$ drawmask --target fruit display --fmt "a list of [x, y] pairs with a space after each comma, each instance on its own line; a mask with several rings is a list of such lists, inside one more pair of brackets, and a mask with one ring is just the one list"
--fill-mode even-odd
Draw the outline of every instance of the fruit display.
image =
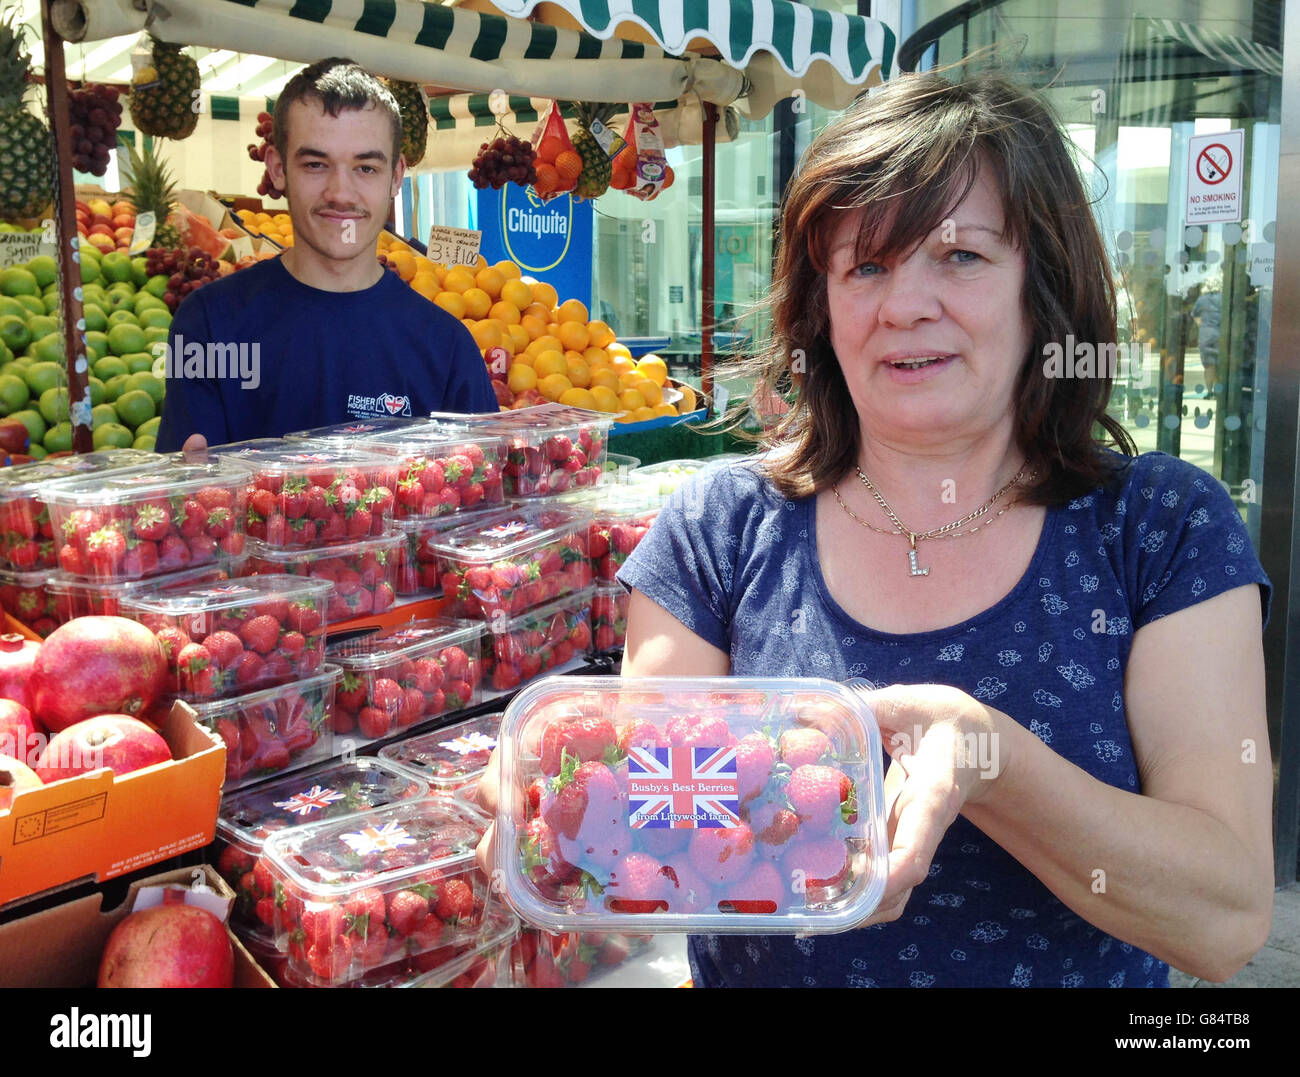
[[241, 557], [193, 567], [176, 572], [137, 580], [103, 581], [74, 576], [60, 570], [45, 573], [47, 595], [57, 621], [61, 624], [80, 616], [125, 616], [127, 602], [142, 592], [166, 585], [216, 584], [229, 579], [243, 561]]
[[231, 988], [234, 980], [234, 952], [224, 923], [209, 911], [198, 906], [169, 901], [165, 894], [163, 904], [135, 911], [118, 923], [110, 934], [100, 961], [97, 984], [101, 988]]
[[592, 644], [590, 617], [594, 586], [580, 591], [508, 620], [501, 619], [490, 622], [485, 652], [484, 691], [486, 697], [512, 691], [523, 683], [544, 673], [561, 670], [570, 662], [585, 657]]
[[426, 782], [379, 759], [359, 758], [344, 762], [330, 762], [223, 797], [216, 825], [219, 848], [215, 868], [237, 894], [231, 916], [232, 926], [274, 948], [274, 883], [263, 848], [270, 835], [289, 829], [331, 820], [408, 799], [425, 797], [429, 791]]
[[473, 433], [453, 424], [429, 423], [369, 437], [364, 443], [367, 450], [396, 456], [400, 462], [396, 477], [393, 514], [396, 520], [420, 519], [429, 520], [480, 512], [502, 505], [505, 499], [504, 472], [507, 465], [507, 444], [505, 438], [487, 431]]
[[53, 522], [59, 567], [71, 575], [104, 580], [137, 579], [240, 556], [244, 549], [242, 500], [248, 472], [237, 464], [216, 459], [203, 463], [166, 461], [159, 467], [138, 471], [121, 471], [53, 484], [45, 494]]
[[563, 121], [558, 102], [553, 102], [542, 124], [534, 135], [535, 155], [535, 179], [532, 186], [539, 199], [548, 200], [558, 194], [574, 190], [583, 169], [583, 158], [575, 149]]
[[581, 198], [592, 199], [604, 194], [609, 187], [612, 173], [611, 160], [593, 133], [592, 128], [597, 124], [606, 125], [613, 116], [615, 109], [613, 105], [576, 102], [575, 108], [578, 125], [572, 137], [573, 146], [582, 159], [582, 170], [574, 194]]
[[137, 468], [157, 468], [162, 461], [155, 455], [141, 450], [115, 449], [88, 454], [53, 458], [0, 470], [0, 565], [15, 572], [23, 573], [54, 568], [58, 564], [55, 543], [55, 527], [45, 495], [59, 481]]
[[469, 785], [475, 785], [487, 767], [491, 753], [496, 747], [501, 713], [480, 716], [384, 746], [379, 753], [380, 757], [416, 774], [429, 783], [432, 793], [454, 797], [456, 791]]
[[115, 251], [128, 252], [134, 233], [136, 210], [131, 201], [121, 198], [111, 202], [106, 197], [75, 200], [75, 214], [79, 236], [102, 254]]
[[294, 576], [261, 575], [222, 582], [170, 582], [138, 588], [121, 601], [122, 613], [153, 631], [168, 658], [169, 692], [192, 703], [237, 694], [313, 675], [324, 662], [327, 606], [331, 587], [328, 581]]
[[590, 516], [580, 509], [536, 503], [486, 514], [471, 523], [442, 534], [429, 545], [437, 557], [447, 616], [499, 621], [585, 588], [593, 579], [587, 545]]
[[[273, 117], [270, 113], [264, 111], [257, 113], [255, 135], [261, 141], [248, 144], [248, 155], [251, 160], [264, 163], [268, 148], [272, 146], [273, 126]], [[265, 168], [257, 186], [258, 195], [277, 199], [283, 197], [284, 192], [273, 183], [268, 172]], [[241, 213], [235, 216], [248, 228], [248, 222]], [[255, 218], [261, 215], [253, 214]]]
[[0, 570], [0, 608], [40, 636], [45, 637], [68, 618], [60, 616], [56, 598], [48, 589], [49, 572], [40, 570], [22, 573]]
[[400, 554], [405, 538], [400, 532], [390, 531], [375, 537], [333, 546], [320, 546], [307, 550], [276, 547], [250, 538], [248, 545], [248, 557], [240, 569], [242, 576], [249, 577], [261, 574], [285, 574], [328, 581], [331, 585], [326, 608], [329, 622], [345, 621], [372, 613], [380, 613], [392, 606], [396, 597], [396, 583]]
[[627, 620], [630, 595], [618, 582], [601, 582], [596, 585], [591, 604], [591, 627], [594, 653], [608, 654], [622, 649], [626, 643]]
[[184, 299], [192, 292], [203, 285], [224, 275], [221, 261], [196, 246], [185, 249], [170, 249], [155, 245], [145, 253], [145, 269], [150, 279], [163, 275], [166, 279], [166, 286], [160, 297], [170, 312], [174, 313]]
[[503, 135], [490, 142], [482, 143], [468, 173], [468, 178], [476, 189], [499, 189], [512, 182], [525, 187], [538, 181], [534, 165], [536, 157], [532, 146], [528, 141], [509, 135]]
[[429, 115], [428, 106], [421, 88], [417, 83], [387, 78], [382, 78], [382, 82], [394, 96], [400, 111], [402, 127], [402, 137], [400, 153], [408, 170], [415, 167], [423, 160], [426, 151]]
[[252, 473], [247, 484], [247, 498], [241, 504], [245, 514], [244, 530], [266, 548], [299, 549], [317, 548], [384, 535], [393, 516], [397, 466], [392, 456], [345, 448], [287, 443], [281, 448], [241, 452], [238, 462]]
[[629, 958], [645, 950], [651, 936], [602, 931], [556, 933], [543, 931], [530, 927], [523, 927], [515, 941], [512, 956], [514, 985], [518, 987], [535, 988], [561, 988], [598, 982], [601, 974], [621, 965]]
[[146, 212], [154, 214], [156, 226], [153, 239], [153, 247], [164, 251], [179, 248], [182, 242], [179, 230], [169, 222], [175, 195], [175, 185], [169, 169], [159, 156], [156, 145], [146, 145], [143, 152], [137, 152], [133, 144], [128, 149], [128, 168], [123, 178], [131, 189], [130, 199], [136, 217]]
[[36, 218], [51, 203], [55, 170], [55, 153], [50, 130], [40, 118], [25, 107], [23, 100], [30, 78], [31, 56], [23, 50], [27, 29], [17, 22], [21, 9], [13, 6], [0, 26], [0, 220], [11, 221]]
[[404, 801], [344, 818], [281, 832], [268, 839], [264, 848], [283, 901], [276, 904], [274, 923], [277, 947], [288, 952], [290, 967], [307, 982], [332, 986], [359, 977], [368, 970], [444, 947], [474, 942], [481, 926], [489, 886], [473, 862], [480, 829], [476, 819], [445, 797]]
[[101, 177], [105, 175], [112, 152], [116, 148], [122, 110], [118, 88], [108, 85], [87, 84], [82, 87], [70, 90], [68, 94], [72, 162], [74, 169]]
[[200, 71], [194, 59], [182, 52], [181, 46], [160, 41], [150, 35], [152, 55], [149, 63], [134, 71], [129, 98], [129, 107], [134, 125], [142, 134], [179, 140], [190, 136], [196, 128], [199, 112], [197, 105], [200, 88]]
[[844, 931], [870, 916], [883, 894], [887, 868], [880, 736], [860, 687], [812, 679], [550, 677], [521, 691], [506, 710], [500, 734], [502, 787], [519, 791], [515, 805], [498, 815], [497, 860], [507, 900], [524, 920], [551, 931], [603, 929], [763, 933]]
[[342, 674], [339, 668], [325, 663], [318, 672], [286, 684], [224, 699], [191, 703], [200, 723], [219, 735], [226, 745], [226, 790], [232, 790], [329, 757], [333, 754], [332, 707]]
[[444, 618], [418, 620], [328, 645], [327, 659], [343, 668], [343, 679], [335, 702], [334, 731], [363, 744], [427, 722], [440, 716], [475, 705], [479, 701], [483, 638], [483, 626]]

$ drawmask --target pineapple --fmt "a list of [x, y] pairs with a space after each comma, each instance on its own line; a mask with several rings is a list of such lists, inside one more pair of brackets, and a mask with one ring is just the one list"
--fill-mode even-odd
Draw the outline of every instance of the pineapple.
[[574, 102], [580, 127], [572, 137], [573, 146], [583, 160], [583, 168], [575, 192], [578, 197], [593, 199], [606, 192], [612, 177], [612, 163], [589, 130], [596, 119], [607, 125], [614, 112], [615, 106], [611, 104], [597, 104]]
[[27, 110], [23, 103], [31, 57], [22, 51], [26, 27], [14, 25], [14, 17], [19, 9], [14, 8], [0, 27], [0, 218], [8, 221], [37, 217], [53, 198], [54, 151], [51, 133], [41, 119]]
[[198, 119], [196, 91], [200, 89], [200, 75], [197, 63], [178, 46], [165, 43], [151, 37], [152, 47], [152, 64], [138, 71], [133, 80], [129, 101], [131, 115], [137, 129], [147, 135], [177, 139], [186, 138], [194, 132]]
[[400, 110], [402, 123], [401, 153], [408, 168], [412, 168], [422, 160], [426, 151], [428, 124], [428, 109], [419, 84], [384, 78], [383, 81], [396, 100]]
[[135, 207], [137, 216], [145, 211], [154, 213], [157, 223], [153, 244], [157, 248], [176, 249], [182, 246], [181, 232], [167, 222], [175, 189], [173, 179], [166, 165], [157, 154], [156, 147], [150, 146], [141, 154], [131, 145], [129, 149], [129, 169], [124, 178], [132, 190], [130, 200]]

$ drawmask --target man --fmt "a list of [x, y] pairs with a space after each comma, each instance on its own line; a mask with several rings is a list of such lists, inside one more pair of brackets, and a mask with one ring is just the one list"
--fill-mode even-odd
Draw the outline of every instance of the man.
[[404, 174], [399, 109], [385, 87], [353, 62], [333, 57], [309, 66], [290, 81], [276, 102], [273, 141], [265, 161], [272, 182], [287, 193], [295, 244], [282, 255], [202, 286], [183, 301], [170, 328], [166, 402], [156, 444], [159, 451], [196, 448], [379, 415], [421, 416], [433, 411], [494, 412], [498, 405], [482, 356], [465, 326], [379, 265], [375, 245]]

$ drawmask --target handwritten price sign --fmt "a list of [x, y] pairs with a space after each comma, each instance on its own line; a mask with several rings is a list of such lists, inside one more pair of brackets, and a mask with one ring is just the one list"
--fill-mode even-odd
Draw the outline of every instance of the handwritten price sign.
[[474, 265], [478, 256], [482, 232], [478, 230], [467, 230], [435, 225], [431, 229], [428, 247], [428, 257], [431, 261], [449, 266], [458, 265]]
[[41, 254], [53, 254], [55, 249], [52, 245], [43, 243], [43, 234], [39, 232], [16, 232], [12, 233], [0, 233], [0, 268], [6, 268], [24, 263]]

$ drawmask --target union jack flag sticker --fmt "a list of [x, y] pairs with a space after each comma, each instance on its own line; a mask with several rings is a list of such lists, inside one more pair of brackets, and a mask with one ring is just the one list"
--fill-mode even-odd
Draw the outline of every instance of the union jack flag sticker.
[[332, 789], [315, 785], [305, 792], [296, 794], [284, 801], [273, 802], [275, 806], [289, 813], [308, 817], [313, 811], [325, 808], [331, 803], [345, 798], [345, 794]]
[[496, 739], [477, 731], [469, 734], [460, 736], [452, 740], [439, 743], [439, 747], [446, 749], [459, 755], [464, 755], [484, 751], [492, 751], [497, 745]]
[[397, 823], [391, 822], [379, 827], [368, 827], [357, 833], [343, 834], [340, 839], [359, 855], [363, 855], [395, 849], [402, 846], [417, 844], [416, 840], [412, 837]]
[[740, 825], [736, 753], [733, 747], [644, 747], [629, 749], [628, 761], [629, 821], [632, 828], [732, 828]]

